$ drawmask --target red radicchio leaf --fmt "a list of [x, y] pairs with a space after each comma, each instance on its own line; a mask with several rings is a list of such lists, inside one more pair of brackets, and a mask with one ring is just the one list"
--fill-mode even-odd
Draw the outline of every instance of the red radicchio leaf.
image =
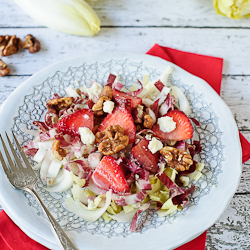
[[122, 89], [124, 85], [118, 82], [117, 82], [115, 86], [114, 87], [116, 90], [121, 91], [121, 89]]
[[147, 204], [143, 204], [143, 206], [137, 211], [132, 219], [130, 227], [130, 231], [132, 232], [136, 232], [137, 228], [137, 220], [140, 214], [141, 213], [148, 209], [150, 207], [150, 203], [145, 203]]
[[107, 82], [105, 86], [110, 86], [112, 89], [112, 86], [116, 78], [116, 76], [112, 74], [110, 74], [108, 78]]
[[164, 87], [164, 85], [160, 80], [158, 81], [154, 84], [157, 89], [161, 92]]
[[55, 92], [53, 97], [52, 100], [57, 99], [63, 98], [60, 96], [56, 93]]
[[47, 125], [43, 122], [37, 121], [33, 121], [33, 125], [38, 126], [36, 127], [40, 127], [38, 128], [43, 132], [47, 132], [49, 129]]
[[132, 91], [127, 94], [133, 96], [138, 96], [143, 90], [143, 86], [141, 82], [137, 79], [137, 81], [141, 86], [141, 88], [135, 91]]
[[77, 104], [83, 104], [87, 101], [86, 100], [79, 97], [77, 97], [74, 99], [74, 103]]
[[202, 149], [202, 147], [199, 142], [199, 141], [193, 141], [193, 144], [186, 144], [188, 145], [188, 149], [190, 153], [190, 154], [192, 157], [193, 158], [195, 154], [200, 153]]
[[152, 104], [152, 109], [151, 107], [152, 111], [155, 113], [156, 119], [158, 117], [159, 107], [158, 103], [159, 105], [159, 100], [161, 99], [159, 99], [157, 100]]
[[86, 103], [91, 110], [92, 108], [93, 107], [95, 103], [90, 99], [86, 101]]
[[163, 171], [162, 173], [158, 175], [158, 177], [163, 184], [164, 184], [170, 191], [172, 187], [176, 187], [176, 185]]
[[200, 127], [200, 123], [194, 118], [190, 117], [190, 118], [194, 123], [197, 127]]
[[[164, 172], [159, 175], [158, 176], [158, 177], [163, 184], [168, 188], [170, 192], [170, 196], [172, 199], [174, 205], [181, 205], [183, 201], [187, 198], [188, 195], [194, 192], [195, 188], [195, 186], [191, 185], [192, 186], [188, 189], [184, 189], [186, 188], [178, 187]], [[186, 203], [185, 204], [186, 206]]]
[[134, 123], [142, 123], [142, 119], [140, 118], [138, 114], [139, 114], [138, 110], [136, 107], [134, 110], [133, 108], [132, 114], [134, 121]]
[[69, 143], [67, 142], [62, 134], [58, 135], [55, 135], [55, 139], [60, 141], [60, 146], [61, 148], [65, 148], [65, 147], [69, 146]]
[[33, 156], [37, 153], [38, 149], [36, 148], [30, 148], [27, 146], [23, 146], [22, 149], [25, 154], [29, 156]]
[[190, 166], [189, 170], [181, 171], [179, 172], [177, 176], [179, 177], [183, 175], [186, 175], [192, 173], [196, 170], [196, 166], [197, 162], [195, 161], [192, 162], [194, 163]]
[[184, 201], [186, 202], [182, 205], [185, 206], [187, 204], [186, 199], [188, 195], [194, 192], [195, 188], [195, 186], [194, 185], [190, 185], [192, 186], [188, 189], [181, 188], [179, 189], [183, 189], [184, 193], [179, 195], [172, 198], [172, 201], [174, 205], [181, 205]]
[[148, 180], [149, 178], [149, 172], [143, 169], [137, 165], [133, 162], [126, 158], [122, 157], [121, 157], [117, 160], [117, 164], [124, 166], [124, 167], [129, 169], [132, 172], [139, 175], [141, 179]]
[[49, 128], [53, 128], [57, 127], [57, 125], [52, 123], [52, 118], [54, 117], [58, 117], [57, 114], [53, 113], [52, 111], [48, 110], [48, 111], [45, 115], [45, 122], [46, 126], [51, 127]]
[[50, 132], [41, 132], [39, 135], [40, 140], [41, 142], [46, 141], [51, 139], [51, 137], [49, 133]]
[[175, 145], [174, 146], [175, 148], [180, 149], [184, 151], [186, 151], [186, 145], [185, 140], [180, 140], [182, 141], [177, 141]]
[[169, 94], [168, 94], [164, 102], [161, 106], [160, 110], [159, 111], [161, 115], [162, 116], [163, 116], [169, 111], [173, 109], [173, 106], [175, 102], [174, 96]]

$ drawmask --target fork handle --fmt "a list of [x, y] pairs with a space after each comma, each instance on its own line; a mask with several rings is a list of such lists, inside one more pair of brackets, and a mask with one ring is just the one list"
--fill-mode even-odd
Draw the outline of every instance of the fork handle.
[[24, 190], [30, 193], [41, 206], [42, 208], [42, 210], [48, 221], [51, 227], [53, 233], [56, 238], [60, 244], [61, 248], [65, 250], [77, 250], [77, 249], [62, 229], [55, 219], [51, 214], [42, 201], [39, 196], [37, 192], [31, 187], [25, 187]]

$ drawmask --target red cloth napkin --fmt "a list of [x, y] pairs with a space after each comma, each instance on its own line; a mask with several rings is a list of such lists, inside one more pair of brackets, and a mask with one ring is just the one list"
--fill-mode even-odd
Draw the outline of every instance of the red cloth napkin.
[[[160, 46], [156, 43], [147, 53], [147, 54], [159, 57], [166, 60], [171, 62], [177, 65], [190, 73], [203, 79], [220, 95], [221, 83], [222, 77], [223, 59], [221, 58], [214, 57], [185, 52], [170, 48]], [[197, 250], [205, 250], [206, 237], [207, 231], [200, 235], [200, 236], [193, 240], [176, 249], [177, 250], [190, 250], [188, 249]], [[250, 143], [245, 139], [243, 135], [239, 132], [242, 149], [242, 162], [247, 161], [250, 157]]]
[[[223, 59], [219, 58], [195, 54], [181, 51], [165, 47], [162, 47], [157, 44], [146, 53], [148, 54], [160, 57], [177, 65], [194, 75], [195, 75], [203, 79], [210, 84], [219, 95], [220, 91], [222, 75]], [[43, 246], [31, 239], [17, 227], [7, 215], [4, 211], [0, 211], [0, 250], [46, 250], [47, 248]], [[175, 250], [205, 250], [206, 234], [205, 231], [202, 235], [178, 248]], [[250, 144], [240, 133], [240, 137], [242, 148], [242, 160], [243, 162], [247, 161], [250, 157]]]

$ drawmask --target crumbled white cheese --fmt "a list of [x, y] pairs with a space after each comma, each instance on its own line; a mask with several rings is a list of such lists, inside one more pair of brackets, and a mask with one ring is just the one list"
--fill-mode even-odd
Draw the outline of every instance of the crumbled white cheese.
[[163, 148], [163, 144], [162, 142], [158, 140], [154, 137], [149, 143], [148, 147], [153, 154], [157, 152], [158, 151]]
[[159, 124], [160, 130], [162, 130], [164, 132], [170, 132], [174, 130], [175, 130], [176, 126], [176, 122], [174, 122], [172, 117], [166, 116], [159, 118], [157, 122]]
[[143, 106], [142, 105], [138, 105], [137, 109], [138, 111], [138, 117], [142, 119], [143, 115]]
[[185, 176], [181, 176], [180, 179], [183, 184], [183, 186], [188, 186], [189, 182], [189, 177]]
[[147, 140], [151, 140], [152, 139], [152, 135], [148, 134], [147, 133], [145, 137]]
[[89, 119], [90, 118], [86, 113], [84, 116], [85, 119]]
[[112, 112], [114, 108], [114, 103], [115, 102], [111, 101], [108, 100], [104, 102], [103, 107], [103, 111], [106, 113], [112, 113]]
[[92, 86], [90, 86], [92, 87], [87, 89], [88, 96], [89, 94], [89, 99], [92, 99], [94, 96], [99, 97], [100, 97], [101, 93], [103, 89], [102, 85], [96, 82], [93, 82]]
[[89, 145], [93, 144], [95, 140], [95, 136], [89, 128], [85, 127], [80, 127], [79, 130], [81, 138], [81, 140], [84, 144]]

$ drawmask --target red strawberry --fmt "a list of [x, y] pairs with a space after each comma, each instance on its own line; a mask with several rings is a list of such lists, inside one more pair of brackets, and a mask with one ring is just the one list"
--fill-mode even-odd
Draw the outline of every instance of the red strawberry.
[[79, 131], [79, 127], [86, 127], [93, 131], [94, 123], [94, 116], [92, 111], [88, 109], [84, 109], [77, 111], [70, 115], [64, 117], [60, 119], [58, 123], [57, 122], [57, 127], [59, 131], [73, 136], [80, 135]]
[[144, 138], [132, 148], [132, 154], [134, 158], [138, 160], [139, 163], [143, 165], [142, 166], [144, 169], [149, 171], [153, 173], [156, 173], [158, 169], [159, 153], [157, 152], [153, 154], [152, 153], [148, 148], [149, 141], [145, 138]]
[[193, 128], [191, 123], [188, 117], [182, 111], [175, 109], [177, 110], [173, 110], [164, 115], [165, 116], [167, 116], [172, 117], [174, 122], [176, 122], [176, 129], [171, 132], [164, 132], [161, 130], [160, 129], [158, 124], [155, 124], [152, 129], [154, 132], [156, 137], [158, 137], [165, 140], [174, 140], [178, 141], [187, 139], [191, 139], [193, 136]]
[[129, 111], [125, 108], [118, 107], [114, 109], [112, 113], [107, 115], [99, 126], [97, 132], [101, 132], [106, 129], [109, 125], [119, 125], [124, 129], [124, 133], [129, 136], [129, 143], [133, 143], [135, 139], [136, 133], [136, 128], [134, 123], [133, 118]]
[[126, 180], [121, 166], [117, 164], [115, 158], [111, 156], [104, 156], [101, 161], [95, 169], [92, 175], [92, 179], [96, 186], [103, 189], [107, 190], [112, 189], [113, 192], [121, 194], [128, 193], [129, 193], [130, 189], [128, 184]]
[[113, 98], [116, 104], [120, 105], [124, 103], [128, 105], [127, 106], [132, 108], [136, 108], [139, 107], [137, 106], [142, 104], [142, 99], [138, 97], [129, 95], [129, 94], [113, 89]]

